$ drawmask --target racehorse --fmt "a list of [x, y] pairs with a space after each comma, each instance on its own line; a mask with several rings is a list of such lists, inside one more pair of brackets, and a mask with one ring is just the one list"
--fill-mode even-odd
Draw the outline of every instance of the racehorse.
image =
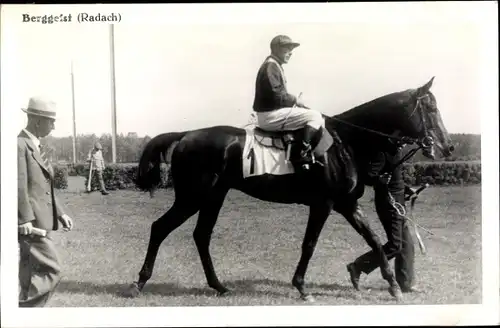
[[[453, 148], [436, 103], [436, 98], [430, 91], [434, 77], [424, 85], [417, 88], [389, 94], [363, 104], [341, 114], [330, 117], [325, 115], [325, 132], [338, 136], [342, 144], [329, 144], [326, 148], [320, 163], [309, 170], [282, 175], [265, 174], [246, 178], [242, 176], [242, 156], [247, 134], [246, 129], [229, 126], [215, 126], [182, 132], [164, 133], [153, 138], [144, 148], [138, 168], [136, 184], [139, 189], [153, 193], [161, 181], [160, 165], [164, 162], [170, 163], [171, 176], [175, 192], [175, 201], [169, 210], [152, 224], [147, 252], [138, 280], [130, 285], [129, 296], [137, 296], [151, 277], [160, 245], [170, 233], [199, 211], [199, 216], [193, 235], [208, 285], [223, 296], [229, 291], [219, 280], [214, 269], [209, 248], [212, 232], [229, 189], [239, 190], [257, 199], [273, 202], [289, 204], [295, 203], [309, 206], [309, 215], [300, 258], [291, 283], [299, 292], [302, 299], [310, 301], [315, 299], [304, 289], [304, 276], [325, 222], [332, 210], [341, 214], [380, 256], [382, 277], [389, 283], [389, 293], [398, 301], [402, 300], [401, 290], [390, 267], [379, 238], [358, 210], [358, 200], [364, 193], [363, 171], [369, 159], [368, 152], [397, 145], [416, 143], [426, 156], [434, 159], [434, 152], [429, 150], [439, 149], [443, 157], [450, 156]], [[351, 157], [347, 162], [353, 174], [350, 186], [345, 174], [339, 174], [338, 147], [346, 147]], [[254, 134], [277, 140], [286, 135], [290, 136], [293, 132], [268, 133], [255, 128]]]

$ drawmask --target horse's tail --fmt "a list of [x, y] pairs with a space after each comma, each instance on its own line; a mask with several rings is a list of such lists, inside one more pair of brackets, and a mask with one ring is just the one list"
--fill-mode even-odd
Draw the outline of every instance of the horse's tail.
[[147, 143], [142, 153], [139, 163], [136, 180], [136, 187], [141, 190], [150, 192], [152, 197], [154, 192], [162, 182], [161, 171], [160, 165], [161, 165], [163, 159], [166, 164], [170, 163], [171, 154], [177, 143], [187, 132], [177, 132], [175, 133], [166, 133], [156, 136]]

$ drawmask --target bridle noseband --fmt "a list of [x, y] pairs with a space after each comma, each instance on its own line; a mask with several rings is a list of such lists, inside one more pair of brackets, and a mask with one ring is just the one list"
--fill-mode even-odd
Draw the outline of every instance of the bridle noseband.
[[414, 141], [414, 143], [416, 143], [423, 148], [429, 148], [433, 146], [434, 145], [434, 141], [432, 137], [429, 133], [430, 128], [428, 130], [427, 125], [426, 118], [423, 111], [423, 107], [421, 104], [421, 100], [430, 97], [427, 93], [426, 95], [418, 97], [416, 103], [415, 107], [412, 112], [408, 118], [409, 120], [414, 115], [417, 109], [419, 110], [420, 118], [420, 123], [422, 126], [424, 130], [424, 136], [422, 139]]

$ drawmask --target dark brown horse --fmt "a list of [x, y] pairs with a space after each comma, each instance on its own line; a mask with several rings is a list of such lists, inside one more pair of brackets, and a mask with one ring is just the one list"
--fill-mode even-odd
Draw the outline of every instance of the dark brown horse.
[[[212, 232], [229, 189], [236, 189], [258, 199], [272, 202], [307, 205], [311, 208], [302, 246], [302, 253], [292, 281], [303, 299], [314, 300], [304, 289], [304, 276], [324, 224], [332, 209], [341, 214], [380, 256], [382, 277], [389, 282], [389, 293], [400, 301], [402, 295], [379, 239], [364, 217], [357, 212], [358, 200], [364, 193], [363, 174], [371, 151], [392, 147], [399, 143], [414, 143], [426, 148], [437, 147], [443, 156], [449, 156], [453, 148], [437, 107], [435, 97], [429, 90], [434, 77], [428, 83], [421, 87], [390, 94], [361, 105], [334, 117], [325, 116], [325, 128], [332, 135], [338, 135], [343, 143], [330, 146], [322, 158], [323, 166], [314, 166], [308, 171], [285, 175], [263, 175], [244, 178], [242, 174], [242, 156], [246, 136], [245, 129], [228, 126], [218, 126], [183, 132], [161, 134], [152, 139], [146, 146], [141, 157], [137, 175], [137, 187], [145, 191], [154, 192], [161, 181], [160, 164], [171, 156], [171, 174], [176, 198], [171, 208], [152, 224], [149, 243], [145, 260], [139, 275], [139, 280], [131, 285], [130, 294], [137, 296], [152, 275], [155, 261], [160, 245], [169, 234], [199, 211], [199, 216], [193, 235], [208, 284], [222, 296], [228, 292], [215, 273], [209, 249]], [[346, 147], [351, 157], [348, 164], [352, 175], [348, 178], [339, 164], [338, 147]], [[430, 140], [434, 140], [434, 147], [429, 144]], [[435, 157], [427, 150], [428, 157]]]

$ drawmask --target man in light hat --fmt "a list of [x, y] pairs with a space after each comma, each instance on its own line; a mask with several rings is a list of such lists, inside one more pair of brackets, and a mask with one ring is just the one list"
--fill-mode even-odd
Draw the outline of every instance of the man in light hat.
[[258, 71], [253, 108], [257, 115], [257, 126], [264, 130], [272, 131], [305, 129], [302, 138], [303, 143], [298, 162], [304, 165], [312, 162], [311, 152], [314, 147], [311, 144], [318, 134], [319, 130], [324, 126], [324, 120], [320, 112], [306, 107], [300, 98], [287, 92], [286, 79], [282, 65], [288, 63], [294, 49], [301, 44], [291, 41], [291, 38], [285, 35], [278, 35], [272, 39], [270, 46], [272, 52], [265, 60]]
[[[20, 255], [19, 272], [20, 288], [19, 307], [43, 307], [47, 302], [55, 290], [61, 279], [61, 272], [60, 263], [50, 231], [58, 230], [60, 223], [65, 231], [70, 231], [73, 226], [72, 220], [64, 211], [54, 191], [54, 175], [53, 170], [43, 151], [40, 151], [40, 138], [46, 137], [55, 128], [56, 107], [54, 102], [40, 97], [34, 97], [29, 100], [28, 108], [22, 110], [27, 113], [28, 119], [27, 125], [18, 136], [17, 148], [18, 152], [18, 239]], [[37, 235], [38, 228], [47, 232], [46, 236]]]
[[89, 153], [87, 161], [92, 163], [92, 169], [96, 172], [100, 186], [100, 190], [103, 195], [107, 195], [110, 193], [106, 189], [103, 177], [103, 171], [105, 167], [104, 161], [102, 153], [102, 145], [98, 142], [96, 142], [93, 149]]

